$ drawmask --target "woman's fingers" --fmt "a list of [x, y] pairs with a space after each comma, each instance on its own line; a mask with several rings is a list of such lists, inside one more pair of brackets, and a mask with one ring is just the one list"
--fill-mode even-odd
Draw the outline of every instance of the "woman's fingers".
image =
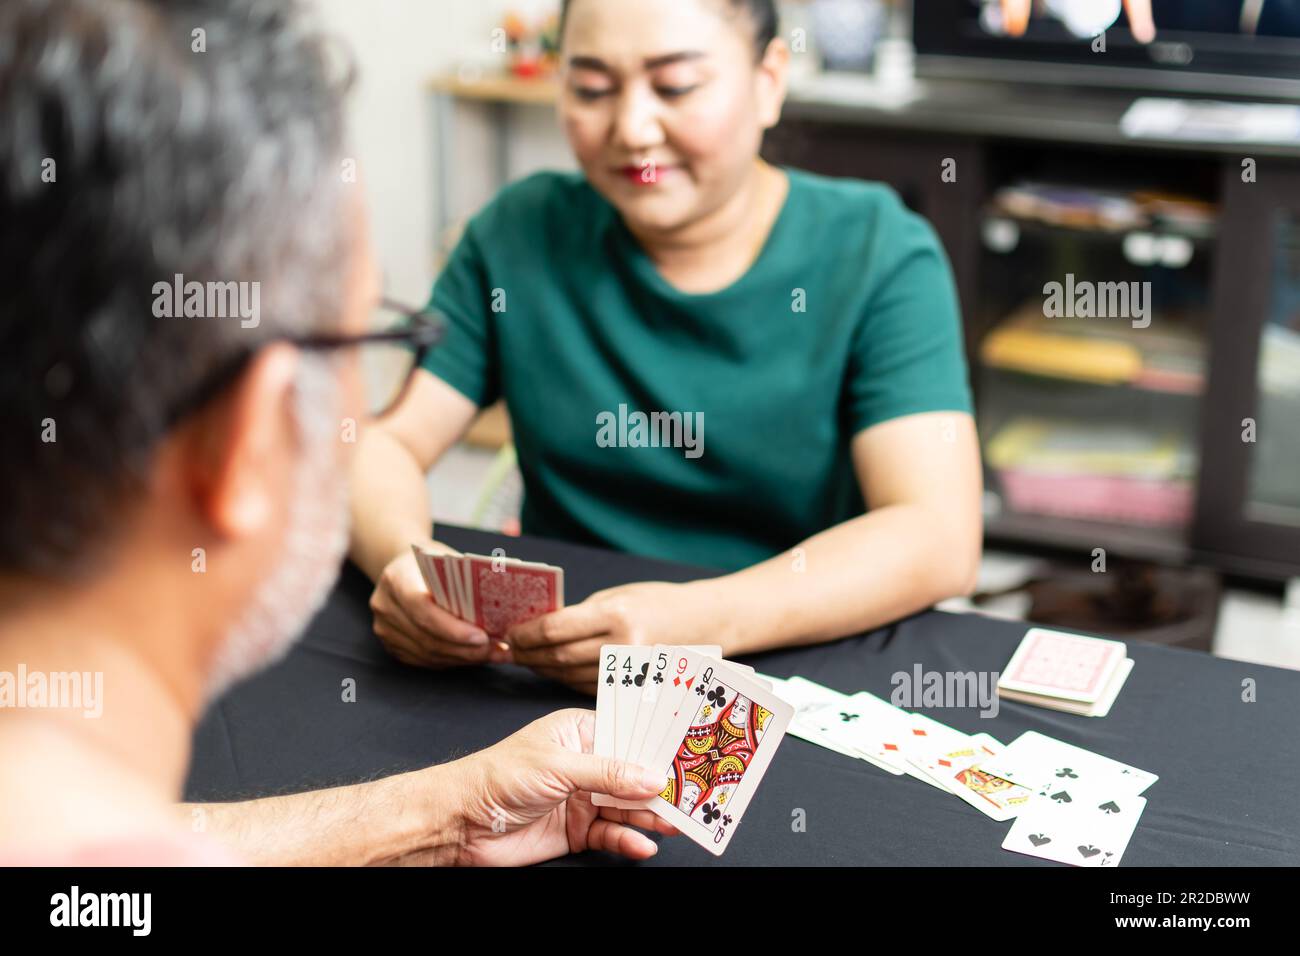
[[519, 651], [581, 640], [606, 632], [609, 628], [606, 610], [590, 601], [571, 606], [515, 626], [506, 634], [506, 639], [518, 655]]
[[613, 642], [608, 635], [600, 635], [584, 640], [556, 645], [531, 648], [512, 647], [512, 658], [515, 663], [534, 668], [588, 669], [594, 681], [599, 659], [600, 647], [605, 644]]

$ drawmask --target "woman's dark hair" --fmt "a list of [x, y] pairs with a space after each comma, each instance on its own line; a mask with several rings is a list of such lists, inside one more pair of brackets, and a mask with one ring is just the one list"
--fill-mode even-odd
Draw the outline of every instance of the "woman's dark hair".
[[[727, 5], [748, 17], [755, 31], [756, 58], [761, 60], [765, 54], [769, 45], [777, 34], [778, 24], [778, 17], [775, 0], [713, 0]], [[572, 0], [562, 0], [561, 9], [560, 34], [562, 38]]]

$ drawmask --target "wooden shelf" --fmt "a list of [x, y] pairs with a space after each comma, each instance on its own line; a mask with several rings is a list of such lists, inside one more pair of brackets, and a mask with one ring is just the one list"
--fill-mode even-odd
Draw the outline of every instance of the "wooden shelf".
[[1180, 528], [1148, 527], [1112, 522], [1007, 512], [985, 517], [986, 537], [990, 542], [1023, 545], [1041, 545], [1050, 548], [1090, 555], [1092, 548], [1102, 547], [1115, 556], [1173, 564], [1185, 564], [1191, 555], [1185, 540], [1186, 530]]
[[434, 78], [429, 84], [429, 89], [435, 93], [450, 95], [460, 99], [502, 104], [547, 105], [555, 103], [558, 98], [559, 85], [554, 79], [523, 79], [506, 74], [491, 74], [483, 74], [478, 80], [470, 80], [458, 75], [447, 75]]

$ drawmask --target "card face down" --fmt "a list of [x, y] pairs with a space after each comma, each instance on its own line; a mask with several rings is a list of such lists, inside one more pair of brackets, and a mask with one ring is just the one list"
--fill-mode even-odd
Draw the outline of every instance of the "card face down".
[[711, 853], [721, 856], [732, 838], [793, 716], [793, 708], [757, 681], [722, 664], [706, 660], [665, 737], [675, 742], [665, 790], [648, 804], [653, 811]]
[[556, 611], [563, 603], [559, 569], [514, 562], [499, 562], [479, 556], [467, 556], [462, 559], [467, 579], [466, 590], [471, 600], [471, 621], [492, 637], [501, 637], [513, 626]]
[[1116, 670], [1126, 658], [1126, 646], [1121, 642], [1032, 627], [1022, 640], [999, 681], [999, 688], [1025, 693], [1094, 704], [1104, 695]]

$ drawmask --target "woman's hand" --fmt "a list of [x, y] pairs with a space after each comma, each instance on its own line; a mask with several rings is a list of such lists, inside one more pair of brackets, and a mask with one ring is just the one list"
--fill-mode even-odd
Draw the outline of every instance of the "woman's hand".
[[374, 617], [373, 631], [393, 657], [404, 663], [419, 667], [435, 668], [503, 661], [509, 656], [475, 625], [460, 619], [439, 607], [427, 590], [413, 553], [408, 550], [390, 562], [382, 571], [370, 600], [370, 607]]
[[464, 866], [523, 866], [586, 850], [605, 850], [639, 861], [657, 853], [657, 845], [633, 826], [667, 835], [677, 832], [651, 811], [593, 807], [589, 796], [594, 791], [631, 801], [655, 796], [663, 786], [662, 774], [650, 774], [641, 767], [592, 754], [595, 716], [591, 711], [570, 709], [556, 712], [536, 721], [492, 747], [459, 762], [464, 776], [458, 787], [463, 793], [461, 846], [456, 862]]
[[700, 633], [704, 626], [698, 610], [694, 586], [659, 582], [641, 582], [599, 591], [581, 603], [513, 627], [506, 635], [513, 661], [586, 693], [595, 693], [598, 674], [600, 646], [604, 644], [648, 645], [667, 644], [720, 643], [715, 639], [704, 640]]

